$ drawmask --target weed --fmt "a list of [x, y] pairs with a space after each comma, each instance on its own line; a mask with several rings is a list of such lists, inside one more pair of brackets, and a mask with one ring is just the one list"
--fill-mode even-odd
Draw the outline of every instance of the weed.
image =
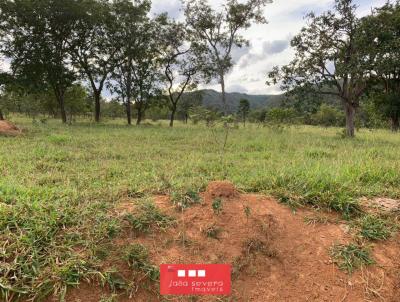
[[392, 234], [394, 229], [394, 225], [392, 224], [386, 219], [381, 218], [375, 215], [366, 215], [357, 220], [356, 224], [358, 225], [360, 229], [359, 234], [363, 237], [370, 240], [387, 240]]
[[175, 219], [161, 212], [151, 201], [146, 201], [138, 204], [138, 211], [137, 215], [129, 214], [125, 217], [136, 231], [145, 233], [149, 232], [152, 227], [156, 226], [161, 229], [165, 229], [169, 227], [175, 223]]
[[375, 263], [370, 254], [370, 250], [358, 244], [351, 243], [347, 245], [340, 244], [334, 245], [332, 249], [331, 248], [331, 253], [333, 260], [338, 266], [341, 270], [345, 270], [350, 274], [356, 269], [366, 265], [370, 265]]
[[216, 215], [218, 215], [222, 212], [223, 208], [223, 206], [222, 199], [218, 198], [217, 198], [213, 200], [212, 205], [213, 210]]
[[128, 246], [125, 253], [125, 258], [128, 263], [130, 267], [137, 271], [144, 273], [150, 280], [155, 281], [159, 280], [159, 270], [155, 265], [150, 264], [148, 251], [146, 247], [140, 244], [133, 244]]
[[172, 201], [178, 210], [184, 210], [188, 208], [201, 203], [201, 199], [197, 191], [189, 190], [184, 193], [178, 193], [176, 192], [172, 194]]

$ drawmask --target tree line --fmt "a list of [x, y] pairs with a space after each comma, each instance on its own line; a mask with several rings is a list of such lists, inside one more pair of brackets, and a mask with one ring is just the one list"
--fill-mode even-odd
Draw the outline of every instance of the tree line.
[[[199, 84], [217, 81], [221, 85], [223, 114], [228, 114], [225, 79], [234, 64], [232, 57], [232, 49], [249, 45], [242, 33], [254, 23], [265, 23], [263, 9], [271, 0], [226, 0], [221, 9], [215, 9], [204, 0], [182, 1], [184, 20], [177, 21], [164, 14], [151, 16], [151, 0], [2, 0], [0, 4], [0, 52], [10, 63], [11, 71], [0, 73], [1, 98], [0, 119], [4, 118], [2, 108], [7, 106], [34, 112], [39, 106], [66, 122], [73, 114], [92, 111], [96, 122], [100, 122], [102, 110], [106, 107], [110, 115], [120, 114], [121, 108], [116, 104], [122, 104], [128, 125], [136, 116], [136, 124], [140, 124], [146, 112], [167, 109], [171, 127], [178, 114], [187, 120], [190, 108], [198, 105], [197, 100], [187, 101], [188, 92], [195, 91]], [[393, 131], [399, 131], [400, 124], [400, 1], [390, 1], [361, 18], [356, 15], [357, 8], [353, 0], [335, 0], [334, 8], [319, 15], [312, 13], [307, 14], [307, 25], [290, 41], [296, 55], [288, 65], [275, 67], [268, 74], [267, 85], [279, 84], [285, 92], [285, 99], [280, 110], [274, 110], [269, 115], [279, 120], [292, 120], [293, 116], [301, 117], [306, 123], [342, 124], [341, 113], [329, 103], [341, 103], [347, 136], [354, 137], [357, 119], [389, 119]], [[244, 101], [239, 108], [238, 116], [245, 122], [250, 109]], [[194, 115], [209, 118], [217, 114], [199, 108]], [[106, 90], [117, 96], [110, 102], [104, 102], [103, 96]], [[268, 114], [252, 112], [253, 120], [261, 120]]]
[[[82, 94], [82, 86], [90, 86], [90, 95], [93, 100], [95, 121], [99, 123], [101, 116], [102, 96], [105, 90], [111, 91], [124, 106], [128, 125], [132, 123], [132, 110], [136, 111], [136, 124], [140, 124], [146, 111], [153, 103], [162, 103], [167, 105], [170, 111], [170, 126], [173, 126], [178, 106], [185, 92], [194, 90], [200, 82], [208, 83], [216, 78], [221, 85], [224, 107], [226, 109], [225, 84], [225, 75], [232, 67], [233, 63], [231, 54], [234, 47], [241, 47], [249, 42], [239, 33], [254, 24], [267, 21], [263, 18], [263, 7], [270, 1], [266, 0], [249, 0], [245, 1], [227, 0], [221, 10], [215, 10], [206, 2], [200, 0], [183, 2], [185, 18], [182, 22], [170, 18], [166, 13], [154, 16], [150, 14], [151, 0], [2, 0], [0, 4], [0, 52], [11, 63], [11, 72], [1, 74], [0, 84], [9, 101], [19, 96], [33, 103], [49, 101], [42, 95], [52, 94], [57, 105], [57, 112], [64, 124], [68, 121], [67, 112], [84, 109], [74, 105], [70, 95]], [[4, 117], [0, 106], [0, 118]], [[54, 112], [54, 102], [51, 107]]]

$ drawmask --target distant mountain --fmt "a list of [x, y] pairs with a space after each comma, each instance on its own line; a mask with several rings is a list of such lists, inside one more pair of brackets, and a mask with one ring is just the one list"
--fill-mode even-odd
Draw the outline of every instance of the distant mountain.
[[[279, 105], [284, 97], [281, 95], [251, 95], [243, 93], [228, 93], [226, 94], [228, 110], [230, 112], [236, 112], [238, 108], [241, 99], [247, 99], [249, 102], [252, 110], [257, 109], [268, 107], [275, 107]], [[202, 105], [205, 107], [222, 110], [222, 93], [213, 90], [207, 89], [202, 91]]]

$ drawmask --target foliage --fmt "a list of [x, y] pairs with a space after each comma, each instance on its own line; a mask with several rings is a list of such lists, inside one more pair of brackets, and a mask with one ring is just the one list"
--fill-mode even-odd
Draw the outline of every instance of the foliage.
[[338, 110], [337, 108], [324, 104], [322, 104], [316, 113], [311, 116], [311, 120], [313, 124], [318, 125], [320, 125], [326, 127], [339, 126], [343, 126], [344, 124], [344, 117], [345, 119], [343, 112]]
[[304, 27], [299, 34], [292, 39], [291, 45], [295, 48], [296, 54], [291, 63], [281, 68], [275, 67], [269, 75], [275, 85], [280, 81], [283, 89], [295, 93], [300, 92], [308, 94], [313, 93], [324, 95], [330, 95], [339, 98], [345, 107], [346, 119], [346, 135], [354, 137], [354, 120], [356, 110], [359, 106], [360, 99], [366, 89], [366, 84], [371, 67], [363, 59], [362, 52], [365, 45], [356, 38], [360, 21], [356, 15], [356, 7], [352, 0], [335, 0], [334, 10], [325, 12], [317, 17], [314, 13], [308, 14], [308, 25]]

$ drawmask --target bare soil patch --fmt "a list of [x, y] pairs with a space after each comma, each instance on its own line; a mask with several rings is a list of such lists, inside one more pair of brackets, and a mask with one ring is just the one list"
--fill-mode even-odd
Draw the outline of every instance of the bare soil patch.
[[[400, 291], [400, 251], [399, 236], [388, 241], [373, 245], [374, 255], [377, 264], [357, 271], [351, 275], [339, 270], [330, 257], [330, 248], [336, 243], [347, 243], [352, 240], [351, 235], [344, 229], [339, 217], [331, 213], [317, 213], [326, 217], [325, 223], [305, 223], [305, 218], [317, 214], [309, 209], [301, 209], [295, 213], [285, 206], [268, 197], [252, 194], [240, 194], [231, 183], [224, 182], [212, 182], [202, 195], [203, 203], [178, 212], [168, 196], [154, 196], [155, 203], [161, 210], [177, 219], [177, 225], [164, 231], [155, 230], [149, 234], [139, 235], [128, 228], [112, 243], [112, 254], [104, 263], [104, 268], [117, 268], [123, 277], [130, 281], [134, 274], [121, 257], [121, 252], [128, 244], [141, 243], [149, 249], [151, 261], [156, 265], [167, 263], [230, 263], [233, 267], [233, 286], [232, 301], [356, 301], [399, 301]], [[117, 301], [162, 301], [155, 283], [140, 282], [131, 298], [123, 290], [118, 293]], [[111, 293], [106, 289], [102, 289], [99, 285], [82, 284], [78, 289], [69, 290], [66, 301], [99, 301], [102, 295]], [[215, 198], [222, 198], [222, 209], [217, 215], [212, 205]], [[129, 201], [125, 201], [122, 207], [124, 213], [135, 210], [135, 206], [129, 206]], [[212, 297], [202, 297], [192, 301], [222, 301]], [[189, 301], [188, 298], [168, 297], [168, 301]]]
[[364, 207], [366, 211], [373, 212], [382, 212], [391, 213], [400, 212], [400, 200], [393, 199], [389, 198], [379, 197], [381, 198], [377, 198], [369, 199], [365, 198], [361, 199], [361, 203]]
[[0, 135], [11, 136], [16, 136], [20, 134], [21, 134], [21, 130], [16, 126], [10, 122], [9, 121], [1, 120], [0, 121]]

